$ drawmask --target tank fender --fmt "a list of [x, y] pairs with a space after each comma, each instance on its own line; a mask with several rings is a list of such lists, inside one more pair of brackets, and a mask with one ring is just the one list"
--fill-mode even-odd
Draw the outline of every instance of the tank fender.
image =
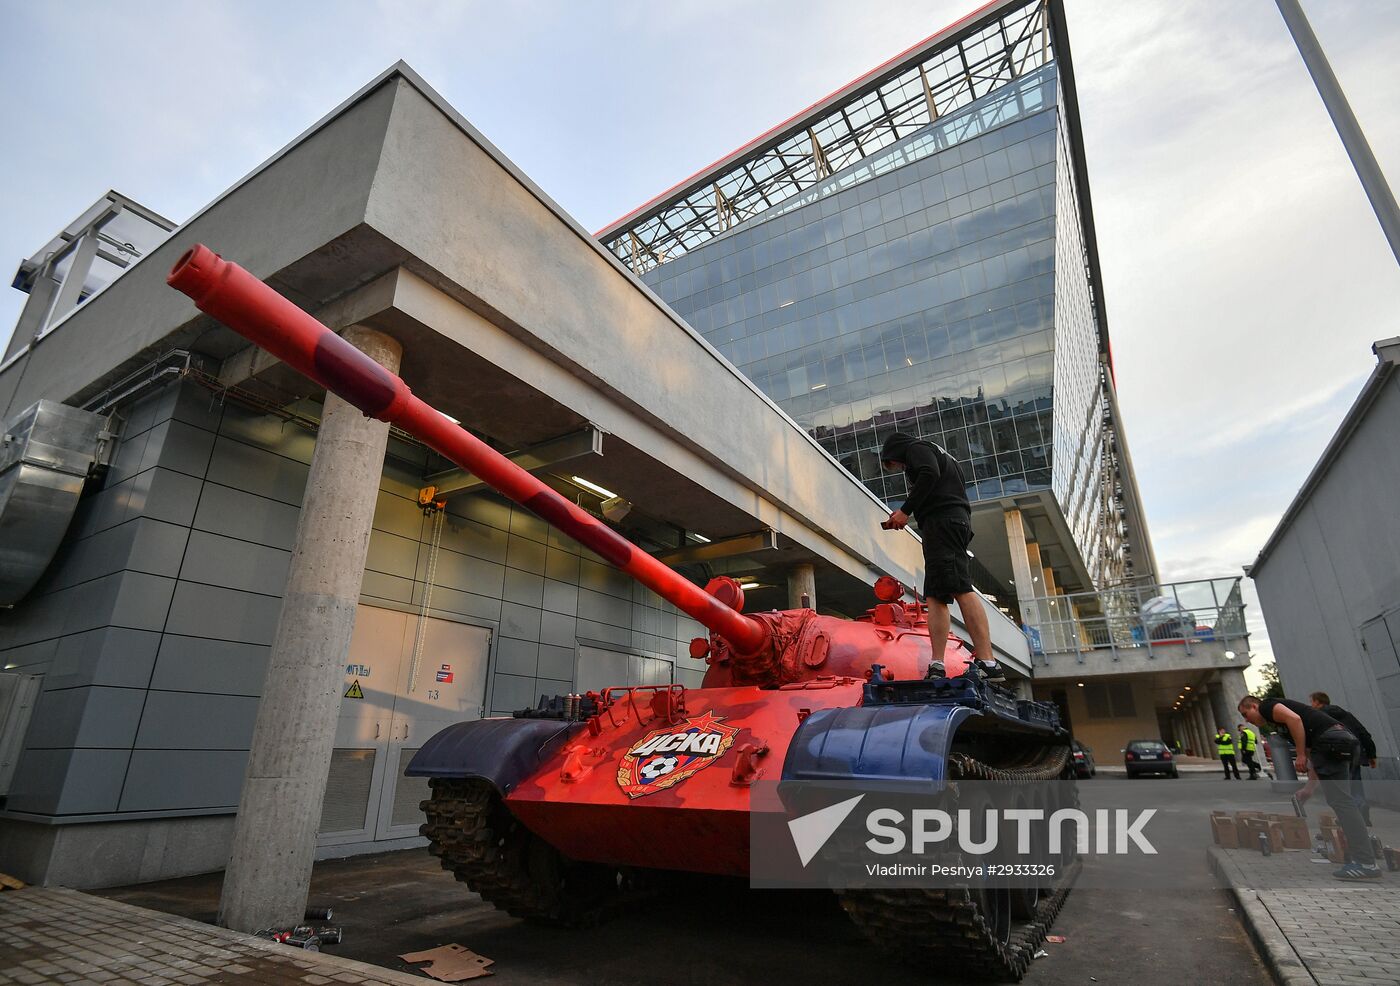
[[947, 778], [947, 760], [957, 730], [964, 721], [982, 713], [961, 704], [931, 705], [876, 705], [827, 709], [814, 712], [803, 721], [792, 740], [783, 765], [782, 782], [816, 782], [823, 784], [849, 782], [912, 794], [933, 794], [941, 790]]
[[555, 720], [519, 718], [487, 718], [456, 723], [441, 730], [428, 739], [411, 760], [404, 773], [409, 776], [456, 778], [476, 777], [487, 780], [502, 794], [508, 793], [522, 780], [534, 774], [571, 734], [582, 729], [582, 724]]

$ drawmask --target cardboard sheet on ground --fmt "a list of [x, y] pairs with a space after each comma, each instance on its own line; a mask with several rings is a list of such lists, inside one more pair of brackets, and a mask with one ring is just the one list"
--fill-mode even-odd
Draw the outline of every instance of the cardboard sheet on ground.
[[398, 957], [409, 963], [431, 963], [418, 971], [444, 982], [459, 982], [493, 974], [488, 968], [494, 961], [453, 942], [433, 949], [403, 954]]

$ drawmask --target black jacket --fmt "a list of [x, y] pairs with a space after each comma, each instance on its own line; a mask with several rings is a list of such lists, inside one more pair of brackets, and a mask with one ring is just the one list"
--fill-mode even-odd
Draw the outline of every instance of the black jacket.
[[919, 520], [922, 528], [925, 519], [948, 515], [970, 518], [970, 506], [966, 493], [964, 479], [957, 461], [940, 446], [901, 432], [895, 432], [885, 442], [881, 450], [881, 460], [903, 463], [910, 490], [906, 500], [900, 509], [906, 514]]
[[1325, 705], [1321, 711], [1344, 725], [1361, 743], [1364, 758], [1368, 760], [1377, 758], [1377, 748], [1373, 737], [1353, 714], [1336, 705]]

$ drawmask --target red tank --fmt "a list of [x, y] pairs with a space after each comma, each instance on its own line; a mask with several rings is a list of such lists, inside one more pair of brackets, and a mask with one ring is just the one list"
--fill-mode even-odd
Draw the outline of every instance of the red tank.
[[[701, 589], [420, 400], [395, 376], [237, 265], [198, 245], [181, 257], [168, 278], [203, 310], [372, 417], [393, 423], [658, 593], [711, 631], [691, 643], [691, 656], [708, 664], [702, 687], [618, 684], [597, 693], [550, 697], [512, 717], [474, 720], [448, 727], [424, 745], [406, 772], [432, 779], [423, 833], [444, 865], [490, 902], [518, 916], [552, 923], [583, 924], [604, 917], [641, 872], [676, 870], [738, 876], [748, 875], [752, 784], [757, 780], [880, 776], [916, 769], [920, 783], [996, 776], [1001, 764], [1015, 765], [1018, 778], [1068, 776], [1068, 738], [1052, 706], [1018, 700], [982, 682], [943, 701], [915, 688], [918, 699], [872, 705], [872, 695], [917, 682], [954, 680], [968, 672], [971, 655], [959, 637], [949, 636], [943, 667], [933, 669], [925, 609], [892, 577], [877, 581], [872, 608], [855, 621], [818, 614], [809, 609], [744, 614], [744, 594], [734, 579], [718, 578]], [[1067, 889], [1016, 906], [1010, 893], [938, 904], [927, 894], [910, 896], [908, 907], [925, 911], [926, 941], [906, 951], [917, 961], [966, 962], [971, 955], [979, 973], [1017, 979], [1024, 972]], [[859, 926], [872, 936], [908, 915], [890, 896], [845, 892], [842, 901]], [[892, 731], [920, 755], [875, 755]], [[861, 755], [833, 755], [854, 743]]]

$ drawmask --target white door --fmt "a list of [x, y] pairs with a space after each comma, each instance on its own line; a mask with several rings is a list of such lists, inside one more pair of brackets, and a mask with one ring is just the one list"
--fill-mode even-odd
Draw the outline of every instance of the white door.
[[409, 621], [408, 614], [369, 606], [359, 606], [342, 686], [342, 701], [320, 824], [320, 845], [335, 845], [374, 840], [379, 813], [393, 713]]
[[409, 615], [392, 718], [389, 724], [385, 779], [376, 831], [376, 839], [392, 839], [417, 835], [423, 816], [418, 804], [429, 795], [427, 777], [405, 777], [403, 771], [426, 740], [449, 724], [482, 717], [488, 667], [490, 630], [429, 617], [422, 621], [422, 641], [418, 642], [419, 618]]
[[411, 674], [420, 619], [417, 615], [363, 605], [358, 610], [343, 682], [342, 702], [321, 820], [319, 845], [331, 846], [415, 836], [422, 817], [417, 804], [427, 796], [426, 778], [405, 778], [402, 771], [427, 738], [450, 723], [480, 717], [484, 697], [490, 637], [489, 630], [430, 617], [423, 620], [417, 675]]

